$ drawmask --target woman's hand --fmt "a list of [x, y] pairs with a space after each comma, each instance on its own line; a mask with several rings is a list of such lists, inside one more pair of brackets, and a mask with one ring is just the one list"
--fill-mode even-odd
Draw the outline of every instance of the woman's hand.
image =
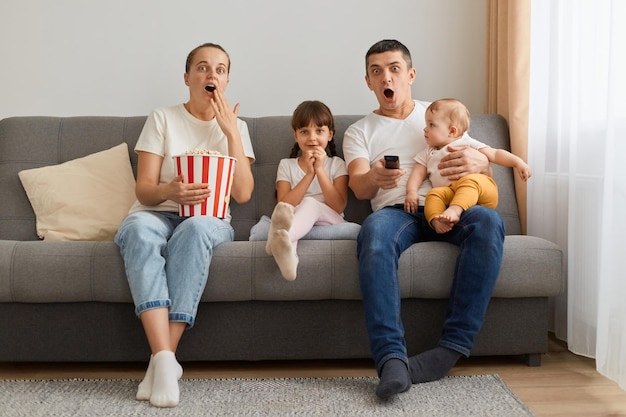
[[200, 204], [211, 195], [211, 191], [207, 184], [201, 183], [193, 183], [189, 184], [184, 182], [184, 175], [179, 175], [173, 179], [169, 184], [168, 182], [166, 192], [168, 199], [184, 205], [193, 205]]
[[230, 108], [230, 106], [221, 88], [216, 87], [212, 101], [211, 99], [211, 104], [215, 113], [216, 121], [226, 136], [231, 136], [238, 132], [237, 127], [237, 116], [239, 108], [239, 103], [236, 104], [234, 110]]

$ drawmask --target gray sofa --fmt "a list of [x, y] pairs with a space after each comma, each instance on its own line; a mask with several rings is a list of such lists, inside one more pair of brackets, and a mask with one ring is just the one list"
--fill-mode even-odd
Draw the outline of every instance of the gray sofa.
[[[119, 248], [112, 242], [41, 242], [36, 235], [34, 213], [17, 174], [21, 170], [57, 164], [127, 142], [134, 170], [137, 157], [132, 150], [146, 118], [142, 117], [19, 117], [0, 120], [0, 361], [146, 361], [150, 353], [139, 321], [135, 316]], [[289, 154], [292, 143], [289, 116], [242, 118], [248, 123], [257, 159], [252, 168], [256, 181], [252, 200], [245, 205], [231, 204], [236, 241], [217, 246], [194, 329], [184, 334], [177, 357], [182, 361], [272, 360], [370, 358], [358, 283], [355, 240], [302, 240], [298, 247], [300, 261], [298, 278], [293, 282], [284, 281], [272, 258], [264, 252], [265, 241], [249, 241], [250, 229], [264, 215], [270, 215], [275, 204], [274, 183], [278, 161]], [[500, 190], [499, 211], [507, 226], [503, 265], [484, 324], [471, 355], [516, 355], [537, 366], [548, 347], [548, 299], [562, 291], [562, 250], [553, 243], [521, 234], [511, 169], [493, 167]], [[441, 242], [414, 244], [400, 259], [404, 322], [410, 355], [434, 346], [439, 338], [458, 248]], [[472, 118], [471, 134], [494, 147], [509, 148], [508, 128], [504, 119], [496, 115], [477, 115]], [[351, 192], [345, 219], [359, 224], [370, 211], [369, 202], [356, 200]], [[344, 130], [361, 116], [341, 115], [336, 116], [336, 147], [340, 152]]]

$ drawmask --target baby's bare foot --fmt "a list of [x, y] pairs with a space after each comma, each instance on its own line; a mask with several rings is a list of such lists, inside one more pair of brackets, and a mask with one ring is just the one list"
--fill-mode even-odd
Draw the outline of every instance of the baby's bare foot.
[[439, 234], [447, 233], [454, 227], [455, 223], [450, 221], [450, 219], [442, 214], [434, 217], [431, 221], [431, 225], [434, 230]]
[[463, 213], [463, 209], [460, 206], [452, 205], [446, 209], [440, 216], [441, 216], [446, 219], [448, 223], [456, 224], [460, 219], [461, 214]]

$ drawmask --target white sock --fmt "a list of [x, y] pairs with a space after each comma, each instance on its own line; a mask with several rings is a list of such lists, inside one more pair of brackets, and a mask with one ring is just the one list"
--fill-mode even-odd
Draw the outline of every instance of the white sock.
[[286, 280], [291, 281], [296, 280], [297, 272], [298, 258], [294, 251], [288, 232], [284, 230], [278, 230], [273, 232], [271, 249], [275, 260], [278, 265], [282, 275]]
[[141, 401], [145, 401], [149, 400], [152, 392], [152, 389], [154, 372], [153, 355], [151, 355], [149, 364], [144, 378], [138, 386], [138, 390], [136, 395], [136, 399]]
[[177, 405], [179, 401], [179, 390], [178, 381], [182, 374], [182, 368], [177, 361], [174, 353], [170, 351], [160, 351], [153, 356], [154, 370], [152, 389], [150, 400], [151, 404], [158, 407], [173, 407]]
[[293, 221], [295, 208], [290, 204], [282, 202], [279, 202], [276, 206], [272, 214], [271, 223], [266, 245], [266, 252], [268, 255], [272, 255], [272, 241], [276, 231], [281, 230], [289, 231]]

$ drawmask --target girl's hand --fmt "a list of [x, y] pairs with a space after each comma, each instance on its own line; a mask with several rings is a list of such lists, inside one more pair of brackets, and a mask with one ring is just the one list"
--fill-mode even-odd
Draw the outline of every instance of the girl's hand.
[[313, 166], [316, 172], [323, 171], [324, 169], [325, 159], [326, 161], [327, 155], [326, 150], [320, 146], [317, 146], [314, 150], [312, 154], [313, 158], [314, 158], [314, 162]]
[[315, 152], [313, 151], [307, 151], [302, 154], [302, 159], [306, 167], [305, 173], [315, 175], [315, 169], [316, 171], [315, 165], [316, 161]]

